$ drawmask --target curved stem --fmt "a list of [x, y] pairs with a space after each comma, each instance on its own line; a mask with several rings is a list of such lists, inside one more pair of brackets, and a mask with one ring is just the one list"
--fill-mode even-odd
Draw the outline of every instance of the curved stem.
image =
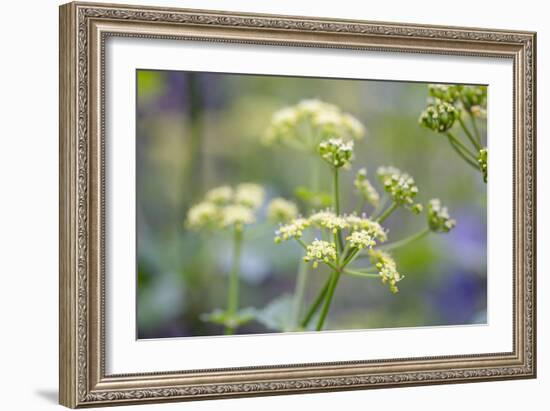
[[396, 202], [393, 202], [391, 206], [379, 216], [376, 220], [376, 222], [380, 223], [382, 222], [390, 216], [391, 214], [397, 207], [398, 206]]
[[366, 202], [365, 198], [361, 196], [361, 197], [358, 201], [358, 203], [356, 207], [355, 212], [357, 214], [361, 214], [361, 212], [364, 207], [366, 203]]
[[476, 169], [479, 170], [479, 166], [473, 161], [465, 155], [462, 151], [459, 146], [457, 146], [454, 140], [448, 136], [449, 142], [451, 146], [463, 160]]
[[371, 219], [375, 219], [377, 218], [376, 216], [383, 210], [387, 203], [389, 199], [390, 198], [386, 195], [385, 194], [376, 208], [375, 208], [370, 217]]
[[314, 315], [317, 311], [322, 302], [326, 295], [329, 286], [331, 281], [331, 277], [325, 282], [323, 287], [318, 294], [313, 303], [308, 310], [305, 316], [300, 325], [304, 329], [306, 329]]
[[[232, 269], [230, 275], [230, 281], [228, 291], [227, 312], [230, 319], [234, 318], [238, 308], [239, 302], [239, 276], [240, 260], [242, 245], [242, 240], [243, 234], [242, 229], [234, 228], [234, 243]], [[225, 334], [233, 334], [236, 328], [232, 325], [226, 325], [225, 330]]]
[[341, 265], [341, 269], [343, 269], [352, 262], [353, 262], [358, 255], [358, 254], [360, 250], [356, 248], [351, 251], [349, 255], [344, 261]]
[[304, 241], [299, 238], [295, 237], [294, 238], [298, 243], [299, 244], [307, 251], [307, 246], [304, 242]]
[[[309, 265], [305, 262], [301, 260], [299, 267], [292, 299], [292, 311], [289, 320], [290, 329], [295, 329], [298, 324], [299, 318], [302, 308], [305, 291], [309, 274]], [[310, 177], [310, 187], [314, 193], [318, 193], [320, 186], [320, 163], [316, 157], [312, 157], [313, 161]], [[296, 237], [296, 241], [307, 251], [307, 245], [300, 239]], [[311, 129], [308, 127], [308, 135], [311, 141], [313, 141], [314, 137]]]
[[460, 148], [460, 149], [463, 153], [465, 155], [469, 156], [473, 161], [477, 161], [477, 157], [474, 152], [473, 154], [468, 147], [467, 147], [457, 138], [449, 131], [447, 131], [446, 134], [449, 139], [452, 140], [455, 145]]
[[380, 246], [381, 249], [385, 251], [392, 250], [399, 248], [424, 237], [429, 234], [431, 230], [428, 227], [410, 236], [398, 241]]
[[468, 111], [469, 116], [472, 124], [472, 128], [473, 128], [476, 139], [479, 145], [481, 146], [481, 142], [482, 144], [480, 133], [477, 125], [476, 120], [472, 112]]
[[[333, 186], [334, 206], [336, 215], [338, 216], [340, 215], [339, 180], [339, 175], [338, 171], [339, 171], [337, 167], [333, 167]], [[343, 242], [340, 230], [337, 230], [337, 233], [335, 235], [335, 240], [338, 252], [340, 253], [343, 249]]]
[[458, 117], [458, 120], [464, 132], [470, 141], [476, 149], [478, 152], [481, 148], [481, 145], [478, 143], [469, 130], [464, 123], [461, 117]]
[[334, 293], [340, 277], [341, 273], [338, 271], [334, 271], [331, 275], [330, 282], [326, 294], [323, 306], [322, 306], [319, 319], [317, 323], [316, 330], [319, 331], [323, 329], [324, 323], [328, 313]]
[[347, 274], [355, 276], [373, 278], [380, 278], [380, 274], [376, 272], [365, 272], [348, 269], [347, 269], [343, 271], [346, 275]]

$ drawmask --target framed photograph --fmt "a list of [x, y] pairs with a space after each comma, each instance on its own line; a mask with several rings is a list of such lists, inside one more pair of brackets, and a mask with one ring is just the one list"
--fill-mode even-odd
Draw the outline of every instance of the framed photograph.
[[535, 101], [536, 35], [532, 32], [415, 25], [72, 2], [60, 7], [60, 403], [76, 407], [481, 381], [536, 377], [535, 226]]

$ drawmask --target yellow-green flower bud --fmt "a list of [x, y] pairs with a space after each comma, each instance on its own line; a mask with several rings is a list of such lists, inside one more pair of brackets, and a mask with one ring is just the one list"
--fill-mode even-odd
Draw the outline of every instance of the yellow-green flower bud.
[[450, 103], [441, 100], [437, 100], [432, 104], [428, 105], [424, 111], [421, 114], [419, 118], [419, 123], [423, 126], [431, 130], [442, 133], [447, 131], [452, 128], [455, 122], [460, 117], [460, 112]]
[[487, 182], [487, 178], [488, 172], [487, 163], [488, 153], [487, 148], [482, 148], [484, 149], [479, 150], [478, 159], [479, 166], [481, 171], [483, 175], [483, 179], [485, 183]]
[[306, 246], [306, 254], [304, 257], [305, 262], [313, 261], [313, 267], [316, 268], [320, 262], [330, 263], [336, 261], [337, 256], [336, 251], [336, 244], [316, 239], [310, 244]]
[[294, 238], [299, 238], [303, 235], [303, 231], [308, 227], [309, 227], [310, 223], [308, 219], [300, 218], [296, 218], [289, 223], [280, 226], [276, 233], [275, 242], [278, 243]]
[[472, 111], [472, 108], [477, 106], [483, 109], [487, 107], [487, 86], [464, 86], [462, 90], [460, 95], [462, 103], [466, 111]]
[[451, 218], [446, 207], [443, 207], [439, 199], [431, 199], [428, 204], [428, 225], [430, 229], [434, 232], [444, 233], [448, 232], [453, 229], [456, 224], [455, 220]]
[[460, 99], [462, 87], [464, 86], [458, 85], [431, 84], [430, 84], [428, 88], [429, 95], [434, 98], [443, 101], [453, 104]]
[[332, 138], [319, 144], [318, 151], [322, 158], [332, 166], [336, 168], [347, 166], [351, 163], [353, 152], [353, 141], [345, 142], [339, 138]]
[[371, 235], [372, 234], [365, 230], [355, 231], [350, 234], [346, 239], [352, 247], [360, 250], [364, 248], [372, 248], [376, 243]]
[[379, 250], [370, 249], [369, 254], [371, 262], [376, 268], [381, 278], [382, 284], [388, 284], [391, 292], [396, 294], [399, 290], [396, 284], [404, 278], [397, 270], [396, 264], [394, 259], [387, 253]]
[[378, 176], [386, 191], [395, 203], [409, 209], [416, 214], [420, 213], [422, 210], [422, 205], [414, 203], [414, 199], [417, 195], [419, 190], [413, 178], [407, 174], [394, 167], [379, 167], [377, 171]]

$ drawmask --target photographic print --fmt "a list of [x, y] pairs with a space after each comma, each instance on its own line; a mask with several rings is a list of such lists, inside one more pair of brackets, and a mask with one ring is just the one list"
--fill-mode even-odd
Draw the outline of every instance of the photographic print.
[[137, 335], [138, 339], [294, 332], [309, 332], [406, 327], [463, 326], [487, 323], [487, 118], [487, 86], [471, 84], [437, 84], [359, 79], [320, 78], [137, 69], [136, 88]]

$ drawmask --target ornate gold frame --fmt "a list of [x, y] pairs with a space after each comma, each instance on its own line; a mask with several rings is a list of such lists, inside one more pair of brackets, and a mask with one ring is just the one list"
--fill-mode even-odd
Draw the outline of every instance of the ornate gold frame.
[[[536, 254], [535, 173], [535, 67], [536, 33], [465, 28], [338, 20], [325, 20], [313, 18], [83, 3], [70, 3], [60, 7], [60, 403], [69, 407], [97, 406], [158, 401], [208, 399], [230, 397], [464, 382], [536, 377], [535, 285]], [[510, 352], [480, 355], [314, 364], [129, 375], [105, 375], [104, 364], [104, 150], [103, 146], [104, 50], [105, 40], [111, 36], [249, 43], [253, 44], [340, 48], [416, 53], [486, 56], [512, 59], [514, 67], [514, 291], [514, 350]]]

